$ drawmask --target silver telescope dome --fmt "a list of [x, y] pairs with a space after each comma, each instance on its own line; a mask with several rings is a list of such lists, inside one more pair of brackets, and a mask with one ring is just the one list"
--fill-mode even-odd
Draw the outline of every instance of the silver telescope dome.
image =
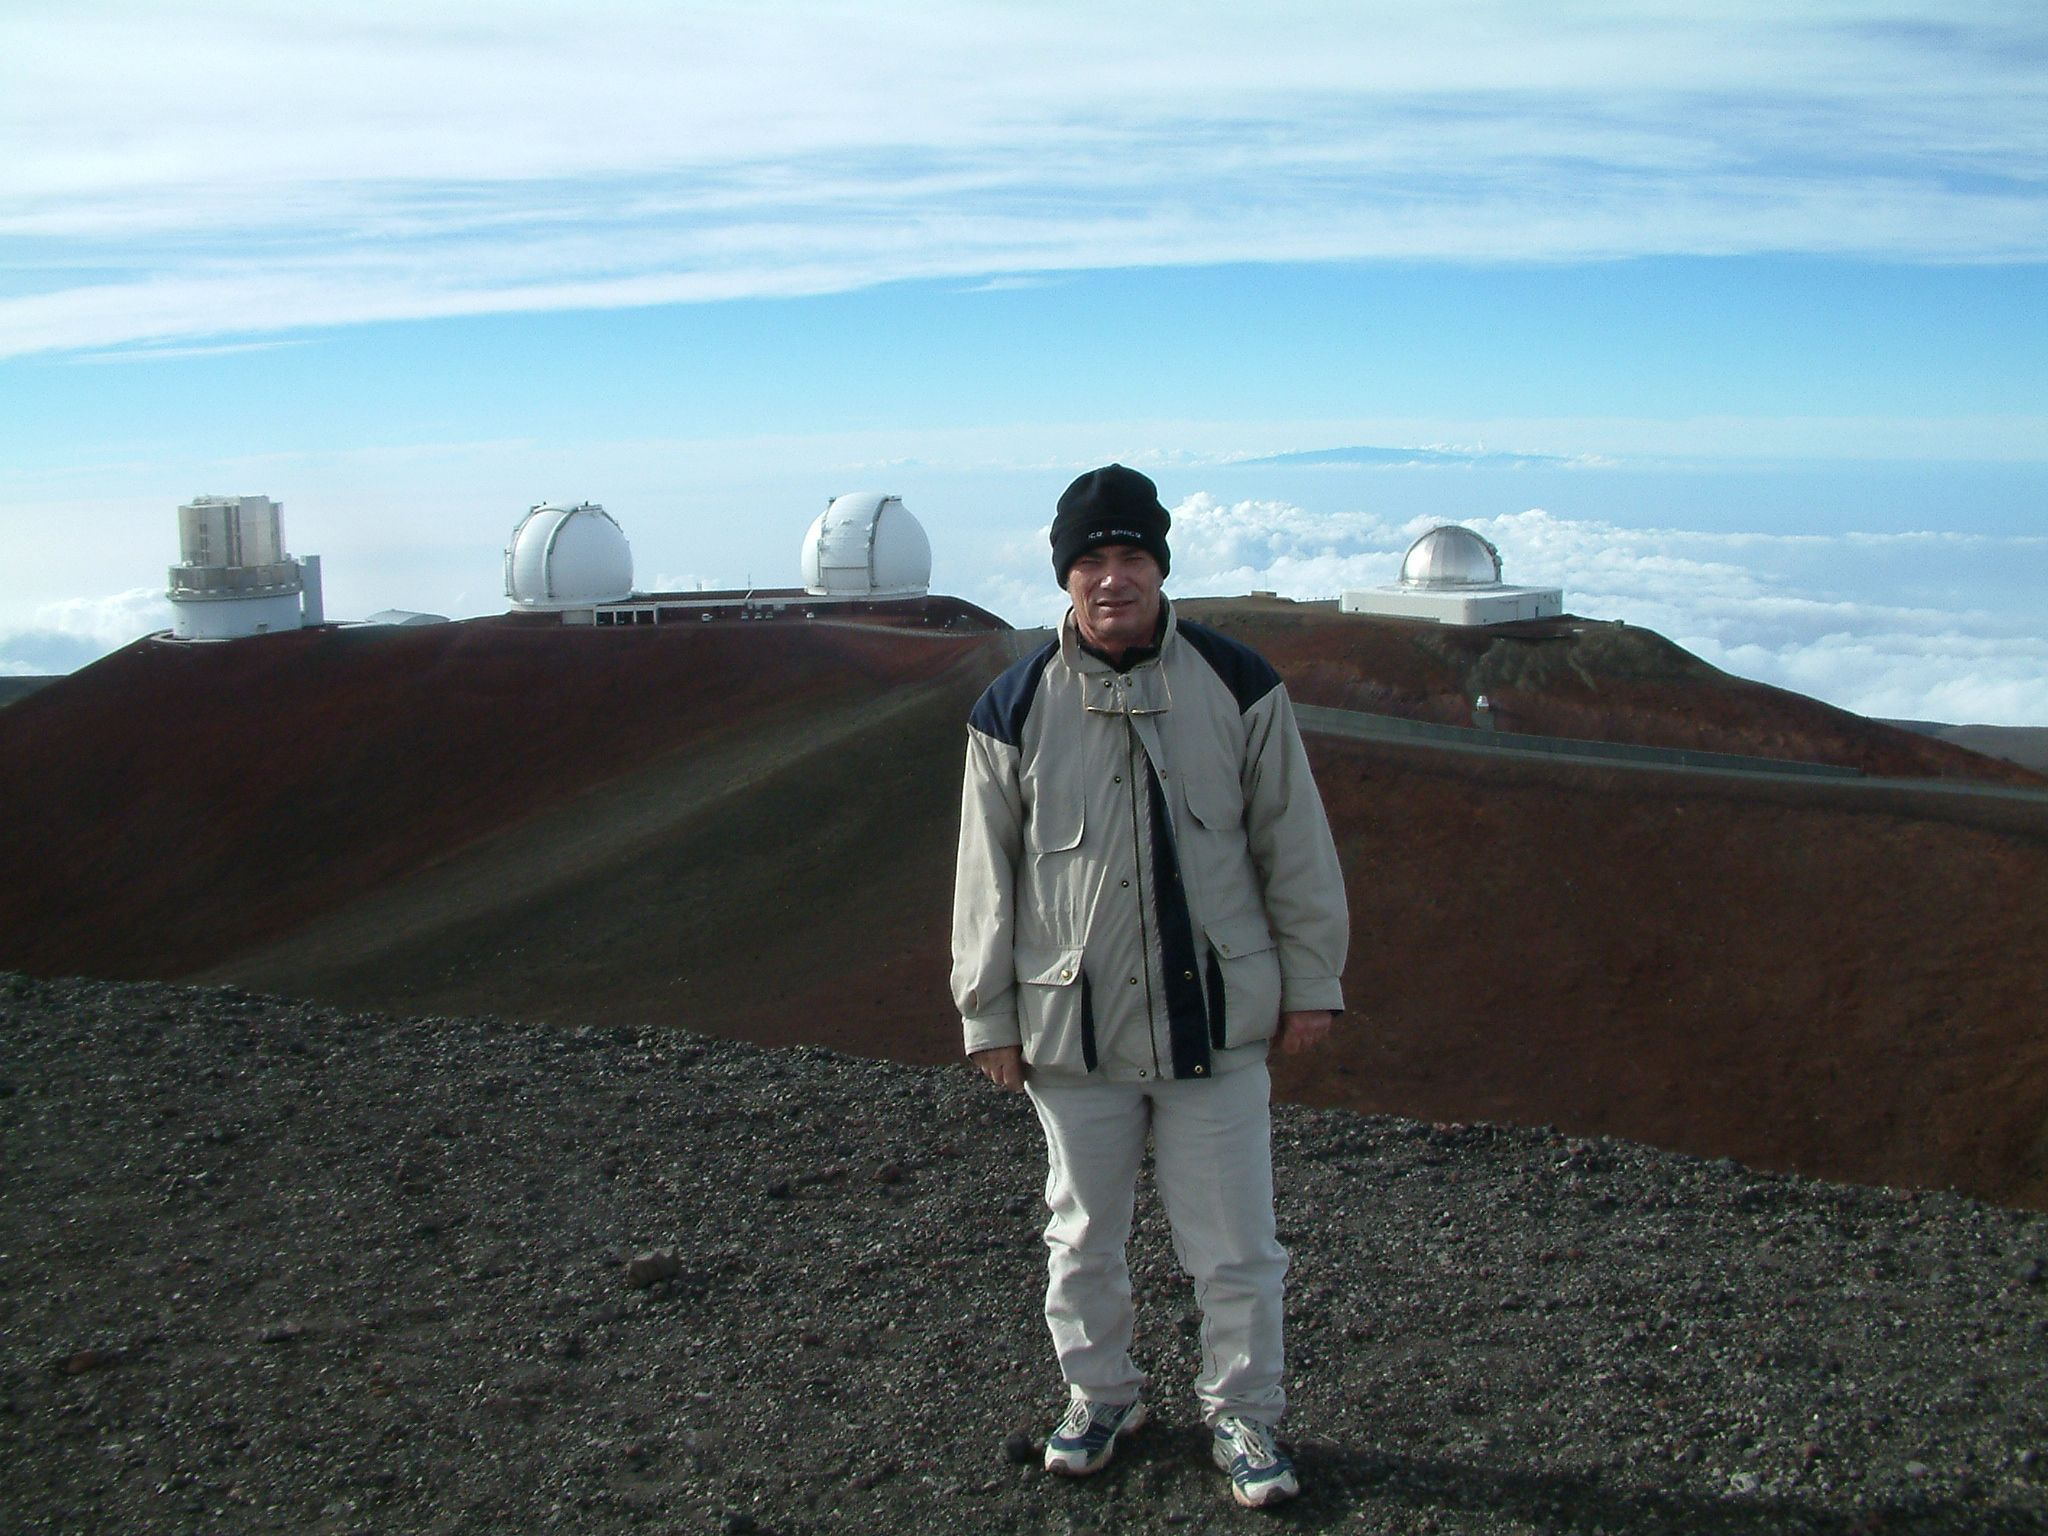
[[1501, 585], [1502, 563], [1496, 547], [1480, 535], [1462, 526], [1446, 525], [1435, 528], [1416, 540], [1403, 559], [1400, 582], [1403, 587], [1427, 589], [1464, 588]]

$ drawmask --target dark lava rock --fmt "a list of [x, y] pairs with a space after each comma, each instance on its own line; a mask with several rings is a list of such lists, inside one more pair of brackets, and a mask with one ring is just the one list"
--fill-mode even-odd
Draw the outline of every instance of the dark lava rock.
[[[1130, 1258], [1155, 1418], [1093, 1479], [1041, 1477], [1031, 1427], [1049, 1428], [1065, 1400], [1041, 1322], [1043, 1150], [1029, 1104], [960, 1069], [920, 1069], [638, 1029], [575, 1033], [505, 1020], [389, 1019], [254, 995], [0, 976], [0, 1231], [0, 1528], [10, 1533], [334, 1530], [991, 1533], [1265, 1528], [1230, 1504], [1191, 1397], [1199, 1316], [1150, 1188], [1142, 1191]], [[1607, 1140], [1475, 1124], [1446, 1127], [1281, 1106], [1274, 1115], [1281, 1234], [1290, 1248], [1291, 1440], [1305, 1489], [1281, 1520], [1305, 1530], [1464, 1533], [2048, 1533], [2048, 1288], [2039, 1284], [2048, 1218], [1957, 1198], [1806, 1182]]]

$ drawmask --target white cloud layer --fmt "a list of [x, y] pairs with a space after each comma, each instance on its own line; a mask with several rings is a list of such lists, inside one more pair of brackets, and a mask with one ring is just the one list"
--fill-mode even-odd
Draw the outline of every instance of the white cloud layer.
[[[2039, 575], [2048, 569], [2048, 535], [1929, 532], [1783, 534], [1628, 526], [1536, 510], [1463, 519], [1499, 546], [1509, 581], [1563, 587], [1569, 611], [1651, 628], [1726, 671], [1821, 698], [1869, 716], [2005, 725], [2048, 725], [2048, 627], [2040, 619]], [[1322, 598], [1395, 580], [1407, 545], [1440, 520], [1432, 515], [1392, 518], [1365, 511], [1310, 509], [1280, 499], [1228, 500], [1204, 491], [1174, 506], [1172, 592], [1227, 596], [1265, 588], [1294, 598]], [[310, 546], [325, 550], [329, 614], [347, 618], [392, 605], [461, 615], [494, 611], [498, 520], [486, 519], [430, 545], [338, 543], [335, 525]], [[1051, 576], [1044, 523], [1014, 511], [951, 519], [941, 509], [926, 514], [943, 558], [938, 584], [1023, 626], [1055, 622], [1065, 603]], [[39, 603], [0, 613], [0, 675], [65, 673], [172, 621], [161, 586], [141, 586], [109, 595]], [[666, 590], [794, 579], [795, 536], [729, 564], [690, 565], [691, 551], [662, 545], [657, 519], [633, 524], [644, 586]]]
[[0, 8], [0, 356], [416, 317], [822, 292], [922, 276], [1011, 283], [1065, 268], [1382, 257], [1498, 260], [1793, 251], [1978, 262], [2048, 258], [2048, 126], [2040, 84], [2048, 11], [1994, 0], [1874, 7], [1829, 3], [1465, 3], [1354, 8], [1315, 3], [974, 4], [601, 0], [284, 7], [252, 0], [78, 0]]
[[173, 615], [162, 588], [138, 588], [103, 596], [68, 599], [39, 606], [23, 627], [0, 631], [0, 675], [21, 676], [65, 674], [83, 666], [145, 634], [171, 628]]
[[[1817, 697], [1868, 716], [2014, 725], [2048, 725], [2048, 629], [2004, 603], [1949, 608], [1913, 598], [1913, 591], [1986, 592], [2004, 572], [2048, 569], [2048, 537], [1911, 534], [1780, 535], [1618, 527], [1601, 521], [1564, 519], [1536, 510], [1466, 521], [1499, 547], [1509, 581], [1563, 587], [1568, 611], [1652, 628], [1725, 671]], [[1172, 590], [1187, 595], [1237, 595], [1257, 588], [1304, 600], [1395, 581], [1407, 545], [1438, 521], [1427, 517], [1398, 522], [1362, 513], [1319, 513], [1271, 500], [1224, 503], [1199, 493], [1174, 508]], [[1042, 528], [1001, 548], [998, 572], [968, 595], [1021, 624], [1053, 623], [1065, 604], [1051, 579]], [[1909, 570], [1912, 589], [1899, 594], [1901, 566]]]

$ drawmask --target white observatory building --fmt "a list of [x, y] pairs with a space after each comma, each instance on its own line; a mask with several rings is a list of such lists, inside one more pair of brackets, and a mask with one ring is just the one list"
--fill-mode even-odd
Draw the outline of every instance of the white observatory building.
[[1563, 589], [1513, 586], [1504, 583], [1500, 554], [1492, 543], [1466, 527], [1445, 524], [1427, 532], [1410, 545], [1397, 584], [1343, 592], [1339, 605], [1342, 612], [1400, 617], [1461, 626], [1481, 626], [1557, 616], [1563, 612]]
[[932, 563], [931, 544], [922, 527], [897, 496], [871, 492], [854, 492], [834, 497], [805, 533], [800, 556], [804, 592], [815, 597], [858, 599], [923, 597], [929, 591]]
[[174, 614], [173, 635], [183, 640], [223, 640], [320, 624], [324, 620], [319, 557], [294, 560], [286, 551], [281, 522], [282, 505], [265, 496], [200, 496], [179, 507], [180, 562], [170, 568], [168, 595]]
[[516, 609], [531, 611], [564, 611], [626, 601], [634, 594], [631, 550], [619, 524], [602, 506], [585, 502], [569, 508], [545, 503], [532, 507], [515, 528], [504, 555], [505, 593]]
[[894, 494], [856, 492], [835, 496], [810, 524], [799, 552], [802, 586], [643, 592], [634, 590], [631, 554], [618, 523], [597, 504], [534, 506], [517, 527], [505, 556], [505, 587], [514, 612], [553, 617], [563, 625], [604, 627], [824, 621], [973, 630], [1003, 628], [1000, 618], [962, 599], [931, 596], [932, 548], [922, 526]]

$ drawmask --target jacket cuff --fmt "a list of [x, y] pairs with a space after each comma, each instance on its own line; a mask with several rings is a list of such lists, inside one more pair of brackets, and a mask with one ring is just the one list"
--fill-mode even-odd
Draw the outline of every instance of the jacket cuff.
[[1281, 1012], [1318, 1011], [1343, 1012], [1341, 977], [1298, 977], [1283, 979]]
[[981, 1015], [963, 1019], [964, 1050], [968, 1056], [983, 1050], [1021, 1045], [1021, 1035], [1016, 1014], [1013, 1012]]

